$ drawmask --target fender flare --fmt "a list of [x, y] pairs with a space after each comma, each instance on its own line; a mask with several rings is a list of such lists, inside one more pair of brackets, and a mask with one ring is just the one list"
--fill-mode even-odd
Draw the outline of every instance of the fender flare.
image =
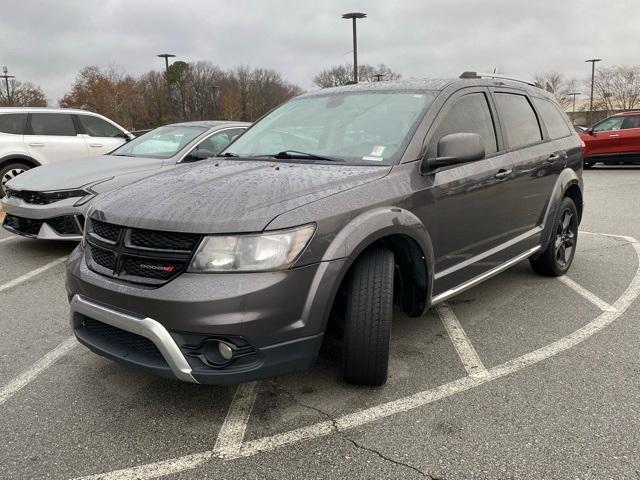
[[[578, 187], [582, 199], [583, 184], [582, 180], [572, 168], [565, 168], [561, 173], [557, 179], [545, 211], [542, 223], [543, 229], [541, 237], [542, 243], [542, 251], [546, 250], [552, 234], [553, 225], [552, 221], [562, 200], [566, 195], [568, 190], [574, 185]], [[582, 211], [583, 205], [576, 205], [579, 211]]]
[[[416, 299], [418, 308], [409, 314], [414, 317], [420, 316], [430, 304], [434, 276], [433, 272], [434, 256], [430, 235], [422, 222], [412, 213], [407, 210], [395, 207], [384, 207], [363, 212], [346, 224], [334, 238], [325, 252], [320, 263], [321, 267], [316, 274], [305, 305], [305, 313], [309, 313], [316, 301], [314, 294], [319, 285], [327, 281], [326, 275], [330, 264], [339, 263], [340, 267], [338, 271], [330, 275], [332, 283], [328, 297], [323, 300], [330, 307], [325, 310], [322, 328], [324, 332], [329, 316], [331, 307], [336, 297], [339, 288], [356, 258], [368, 247], [377, 241], [393, 235], [401, 235], [409, 238], [415, 242], [420, 250], [426, 273], [424, 292], [424, 298]], [[331, 262], [336, 259], [340, 262]]]
[[39, 166], [42, 164], [29, 156], [21, 154], [10, 154], [0, 158], [0, 167], [12, 161], [16, 161], [16, 160], [25, 162], [34, 166], [32, 168]]

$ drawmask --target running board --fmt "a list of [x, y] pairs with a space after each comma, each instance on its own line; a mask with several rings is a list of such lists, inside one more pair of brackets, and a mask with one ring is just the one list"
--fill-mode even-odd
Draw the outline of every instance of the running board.
[[442, 293], [432, 298], [431, 303], [432, 306], [438, 303], [440, 303], [462, 292], [477, 285], [482, 282], [498, 274], [532, 255], [541, 249], [541, 245], [538, 245], [494, 268], [457, 286]]

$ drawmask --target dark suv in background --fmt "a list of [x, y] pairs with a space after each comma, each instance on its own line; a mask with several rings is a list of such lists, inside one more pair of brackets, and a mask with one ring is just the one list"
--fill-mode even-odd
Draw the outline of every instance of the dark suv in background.
[[582, 208], [582, 143], [553, 98], [546, 92], [529, 84], [467, 72], [460, 79], [384, 82], [327, 89], [299, 96], [272, 111], [224, 150], [221, 156], [166, 174], [162, 173], [101, 196], [89, 210], [84, 241], [69, 258], [67, 280], [72, 328], [79, 341], [103, 356], [165, 376], [202, 384], [240, 382], [307, 368], [314, 363], [329, 322], [343, 331], [342, 373], [347, 381], [373, 386], [386, 382], [393, 303], [410, 316], [419, 317], [429, 308], [527, 258], [537, 273], [554, 276], [566, 274], [574, 256]]

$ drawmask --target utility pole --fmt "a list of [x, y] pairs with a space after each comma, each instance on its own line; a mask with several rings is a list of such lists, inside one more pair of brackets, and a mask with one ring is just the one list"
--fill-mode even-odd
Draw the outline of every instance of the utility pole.
[[165, 64], [165, 78], [167, 83], [167, 87], [169, 106], [169, 111], [170, 115], [173, 115], [172, 101], [171, 94], [171, 87], [169, 75], [169, 58], [175, 57], [176, 55], [168, 53], [163, 53], [156, 56], [160, 58], [164, 58]]
[[357, 51], [357, 34], [356, 23], [357, 19], [367, 18], [365, 13], [357, 12], [352, 12], [350, 13], [346, 13], [342, 15], [343, 19], [352, 19], [353, 45], [353, 66], [354, 70], [353, 79], [354, 83], [358, 84], [358, 74]]
[[584, 61], [586, 63], [592, 63], [591, 76], [590, 108], [589, 112], [588, 125], [586, 126], [591, 126], [593, 113], [593, 104], [594, 90], [595, 68], [595, 63], [602, 61], [602, 59], [595, 58]]
[[567, 93], [567, 96], [569, 96], [573, 97], [572, 118], [572, 122], [575, 126], [576, 102], [576, 96], [580, 95], [583, 93], [581, 92], [570, 92], [572, 93]]
[[11, 99], [9, 83], [9, 79], [12, 79], [16, 77], [8, 74], [8, 70], [7, 66], [3, 66], [2, 71], [3, 69], [3, 75], [0, 75], [0, 78], [4, 78], [6, 87], [7, 102], [7, 106], [13, 106], [12, 103]]

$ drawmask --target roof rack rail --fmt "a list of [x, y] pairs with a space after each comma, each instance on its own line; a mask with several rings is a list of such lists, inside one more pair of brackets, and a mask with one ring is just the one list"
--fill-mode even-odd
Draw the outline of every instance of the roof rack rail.
[[531, 86], [537, 87], [537, 85], [533, 82], [521, 79], [500, 74], [492, 73], [483, 73], [470, 71], [466, 71], [461, 74], [459, 78], [463, 79], [478, 78], [493, 78], [498, 79], [509, 80], [517, 82], [524, 83]]

